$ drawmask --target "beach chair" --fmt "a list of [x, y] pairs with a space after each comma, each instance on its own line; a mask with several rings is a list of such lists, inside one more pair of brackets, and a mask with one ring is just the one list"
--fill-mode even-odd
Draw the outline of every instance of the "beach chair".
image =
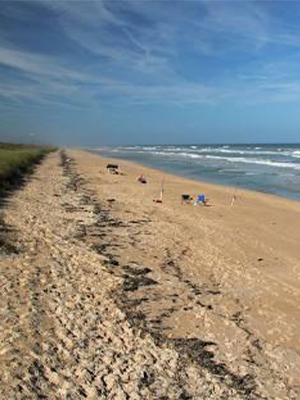
[[198, 200], [196, 201], [200, 204], [205, 204], [206, 200], [205, 199], [205, 195], [203, 194], [199, 195], [198, 196]]
[[183, 194], [181, 197], [181, 204], [189, 204], [191, 200], [191, 196], [186, 194]]
[[199, 194], [197, 200], [196, 204], [200, 205], [204, 205], [206, 206], [210, 205], [208, 203], [208, 198], [204, 196], [206, 195], [202, 194], [200, 196]]

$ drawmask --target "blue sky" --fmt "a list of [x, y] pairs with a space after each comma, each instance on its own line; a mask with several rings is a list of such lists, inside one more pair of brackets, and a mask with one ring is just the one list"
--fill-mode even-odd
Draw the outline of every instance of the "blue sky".
[[267, 1], [165, 0], [161, 1], [141, 0], [111, 0], [83, 1], [46, 0], [26, 1], [3, 0], [0, 11], [0, 140], [13, 140], [51, 142], [63, 145], [85, 145], [154, 143], [300, 142], [300, 1]]

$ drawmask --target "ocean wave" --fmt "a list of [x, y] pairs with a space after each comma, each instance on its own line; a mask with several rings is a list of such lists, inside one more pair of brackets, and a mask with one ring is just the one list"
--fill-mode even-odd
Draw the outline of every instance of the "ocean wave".
[[298, 150], [294, 151], [293, 151], [291, 155], [292, 157], [296, 158], [300, 158], [300, 151]]
[[287, 156], [291, 155], [291, 153], [287, 151], [286, 151], [279, 153], [278, 151], [264, 150], [249, 150], [229, 149], [222, 149], [214, 148], [208, 151], [215, 153], [238, 154], [243, 155], [255, 155], [259, 156], [268, 155], [277, 155], [275, 156], [282, 155]]
[[148, 151], [156, 150], [160, 148], [159, 146], [143, 146], [145, 147], [141, 147], [141, 149]]
[[192, 153], [182, 152], [181, 153], [168, 151], [154, 151], [150, 153], [155, 155], [172, 156], [177, 156], [191, 158], [203, 158], [206, 156], [197, 154]]
[[204, 158], [205, 156], [199, 154], [191, 153], [181, 152], [183, 153], [177, 153], [177, 155], [178, 155], [191, 158]]
[[[159, 145], [155, 146], [121, 146], [111, 150], [113, 152], [132, 151], [132, 154], [146, 154], [155, 156], [178, 157], [189, 159], [201, 159], [226, 161], [232, 163], [237, 163], [254, 164], [280, 168], [288, 168], [300, 170], [300, 164], [296, 160], [300, 159], [300, 149], [285, 149], [280, 152], [273, 150], [266, 150], [258, 146], [252, 150], [238, 149], [226, 146], [219, 147], [207, 146], [202, 148], [195, 145], [189, 146], [166, 146]], [[280, 156], [285, 158], [284, 159], [279, 159]]]
[[254, 164], [263, 165], [281, 168], [291, 168], [293, 169], [300, 170], [300, 164], [296, 163], [276, 162], [277, 161], [265, 160], [260, 160], [248, 158], [238, 157], [232, 158], [228, 157], [214, 156], [207, 155], [206, 158], [211, 159], [225, 160], [233, 163], [237, 162], [249, 164]]
[[203, 147], [199, 147], [195, 145], [187, 146], [168, 146], [159, 145], [155, 146], [123, 146], [117, 147], [122, 151], [133, 151], [137, 152], [144, 151], [150, 153], [156, 150], [168, 153], [190, 153], [205, 154], [209, 153], [218, 154], [231, 154], [255, 156], [262, 156], [266, 155], [277, 156], [282, 156], [289, 157], [300, 158], [300, 150], [284, 149], [280, 148], [272, 150], [267, 150], [262, 147], [257, 146], [253, 148], [240, 149], [232, 147], [225, 145], [221, 147], [207, 146]]
[[170, 156], [174, 155], [178, 155], [178, 153], [171, 152], [161, 151], [154, 151], [150, 152], [150, 154], [157, 155]]
[[252, 164], [263, 165], [271, 167], [284, 168], [289, 168], [293, 169], [300, 170], [300, 163], [294, 163], [282, 162], [265, 159], [260, 159], [241, 157], [229, 157], [218, 155], [206, 154], [202, 154], [183, 151], [179, 152], [174, 150], [178, 148], [174, 148], [172, 152], [171, 149], [157, 150], [144, 150], [140, 149], [135, 151], [135, 153], [142, 154], [147, 154], [156, 156], [171, 157], [177, 157], [194, 159], [211, 160], [217, 160], [225, 162], [236, 163]]
[[141, 148], [141, 146], [121, 146], [120, 145], [119, 150], [136, 150]]
[[[164, 151], [175, 151], [182, 152], [183, 150], [186, 152], [196, 152], [201, 154], [206, 153], [221, 153], [228, 154], [251, 155], [256, 155], [260, 156], [267, 155], [274, 155], [278, 156], [281, 155], [285, 156], [289, 156], [293, 154], [297, 154], [298, 152], [293, 152], [285, 150], [280, 152], [271, 150], [264, 150], [261, 148], [257, 148], [250, 150], [229, 148], [229, 146], [223, 146], [222, 148], [218, 147], [203, 147], [203, 148], [195, 146], [191, 146], [186, 148], [182, 147], [163, 148]], [[298, 154], [300, 155], [300, 151]]]
[[[164, 148], [163, 150], [168, 152], [181, 151], [184, 149], [181, 147], [170, 147], [168, 148]], [[188, 151], [188, 149], [185, 150]]]
[[254, 164], [280, 168], [289, 168], [293, 169], [300, 170], [300, 164], [296, 163], [280, 162], [264, 159], [265, 160], [260, 160], [252, 158], [236, 157], [229, 157], [213, 155], [207, 155], [191, 153], [184, 152], [178, 153], [174, 152], [156, 151], [151, 153], [152, 154], [164, 156], [174, 156], [194, 159], [213, 160], [225, 161], [233, 163], [237, 163]]

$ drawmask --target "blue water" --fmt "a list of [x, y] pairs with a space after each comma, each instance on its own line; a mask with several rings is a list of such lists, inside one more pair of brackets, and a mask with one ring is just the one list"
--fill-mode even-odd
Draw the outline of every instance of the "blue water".
[[173, 173], [198, 180], [234, 186], [278, 195], [300, 201], [300, 144], [280, 144], [214, 145], [196, 145], [168, 145], [128, 146], [110, 147], [93, 149], [93, 151], [98, 152], [105, 157], [109, 157], [130, 160]]

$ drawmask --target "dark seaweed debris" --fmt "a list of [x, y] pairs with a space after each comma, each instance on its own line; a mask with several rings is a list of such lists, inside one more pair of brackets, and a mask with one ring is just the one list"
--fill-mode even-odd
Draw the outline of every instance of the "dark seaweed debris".
[[[154, 328], [161, 323], [162, 316], [168, 316], [174, 309], [164, 310], [164, 314], [158, 317], [156, 321], [148, 321], [146, 314], [136, 308], [144, 301], [148, 298], [134, 299], [129, 299], [127, 293], [129, 292], [136, 291], [141, 287], [149, 286], [159, 284], [155, 280], [147, 276], [152, 270], [147, 267], [143, 267], [133, 263], [132, 265], [126, 265], [122, 267], [122, 275], [123, 279], [122, 288], [122, 294], [118, 291], [113, 294], [116, 300], [116, 304], [121, 308], [133, 328], [139, 328], [144, 333], [150, 333], [157, 344], [160, 345], [166, 343], [177, 350], [180, 356], [181, 362], [181, 371], [183, 372], [190, 361], [197, 363], [199, 367], [207, 370], [229, 387], [244, 395], [248, 399], [263, 399], [255, 393], [256, 389], [255, 379], [250, 375], [239, 376], [230, 370], [229, 367], [215, 359], [215, 354], [212, 349], [216, 344], [212, 342], [207, 342], [197, 338], [191, 339], [179, 338], [181, 339], [169, 339], [164, 336], [162, 329]], [[94, 227], [98, 233], [94, 235], [100, 237], [104, 228], [111, 228], [128, 227], [142, 223], [150, 222], [145, 220], [137, 221], [130, 221], [125, 224], [123, 221], [112, 218], [109, 212], [93, 202], [94, 206], [94, 213], [98, 216], [98, 220]], [[171, 274], [186, 284], [194, 295], [199, 296], [204, 292], [215, 296], [221, 293], [217, 290], [205, 290], [205, 287], [200, 287], [187, 280], [184, 280], [183, 272], [178, 264], [171, 256], [170, 251], [166, 248], [167, 252], [165, 261], [161, 267], [167, 272]], [[112, 254], [108, 253], [107, 248], [117, 246], [113, 243], [102, 243], [93, 245], [94, 250], [108, 258], [107, 266], [119, 265], [119, 263]], [[65, 164], [65, 170], [66, 174], [73, 177], [69, 188], [77, 190], [78, 185], [83, 181], [72, 171], [72, 161], [68, 160]], [[145, 370], [140, 380], [140, 386], [146, 386], [151, 385], [151, 376]], [[242, 323], [241, 319], [239, 315], [234, 315], [233, 320], [238, 324]], [[192, 398], [183, 391], [179, 398], [184, 399]], [[82, 200], [82, 204], [91, 201], [85, 197]], [[78, 232], [83, 235], [83, 231]]]
[[146, 267], [136, 267], [128, 266], [128, 265], [123, 267], [123, 270], [127, 271], [123, 275], [123, 291], [134, 291], [138, 289], [143, 286], [147, 286], [156, 285], [158, 282], [153, 279], [146, 276], [152, 270]]
[[212, 350], [207, 350], [207, 347], [217, 345], [213, 342], [208, 342], [195, 338], [189, 339], [168, 339], [168, 342], [172, 343], [182, 356], [187, 356], [202, 367], [210, 371], [213, 375], [218, 376], [220, 380], [222, 380], [229, 386], [242, 393], [247, 396], [251, 395], [251, 399], [258, 399], [255, 393], [256, 387], [254, 378], [249, 374], [242, 377], [235, 374], [227, 368], [226, 364], [218, 362], [214, 358], [214, 354]]

